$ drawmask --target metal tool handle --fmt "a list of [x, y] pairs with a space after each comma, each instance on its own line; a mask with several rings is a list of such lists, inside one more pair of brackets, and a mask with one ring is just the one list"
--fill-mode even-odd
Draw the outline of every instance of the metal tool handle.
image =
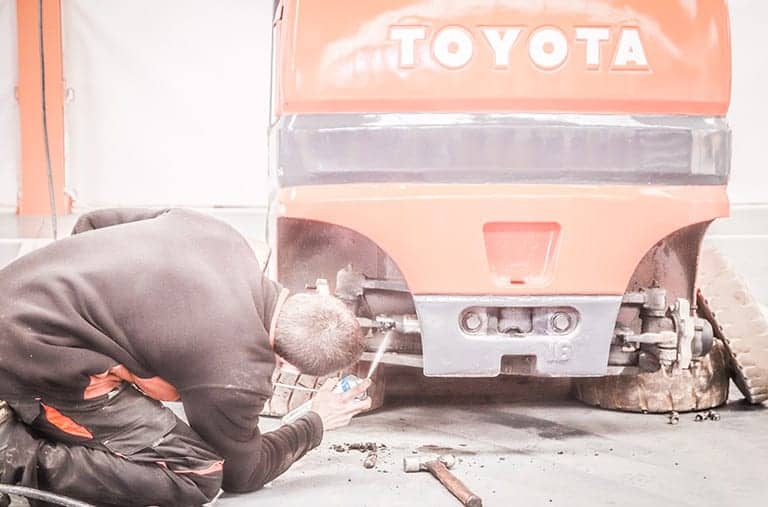
[[281, 420], [282, 424], [290, 424], [294, 422], [304, 415], [311, 411], [312, 407], [312, 400], [310, 399], [297, 407], [285, 415], [283, 417]]
[[439, 461], [435, 460], [424, 464], [428, 471], [438, 480], [466, 507], [482, 507], [482, 499], [468, 489], [466, 485], [457, 478]]

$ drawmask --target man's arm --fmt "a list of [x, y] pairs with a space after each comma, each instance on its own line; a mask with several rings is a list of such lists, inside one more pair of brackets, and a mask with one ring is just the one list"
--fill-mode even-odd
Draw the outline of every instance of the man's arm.
[[161, 209], [123, 208], [110, 208], [104, 209], [94, 210], [79, 217], [73, 229], [72, 234], [77, 234], [88, 231], [122, 224], [155, 218], [170, 211], [170, 209]]
[[182, 393], [182, 399], [190, 426], [225, 460], [223, 490], [230, 492], [242, 493], [257, 490], [284, 472], [296, 461], [321, 443], [323, 434], [323, 424], [319, 415], [311, 412], [293, 423], [263, 434], [259, 432], [258, 423], [259, 415], [267, 399], [265, 395], [253, 391], [216, 387], [212, 388], [196, 388]]

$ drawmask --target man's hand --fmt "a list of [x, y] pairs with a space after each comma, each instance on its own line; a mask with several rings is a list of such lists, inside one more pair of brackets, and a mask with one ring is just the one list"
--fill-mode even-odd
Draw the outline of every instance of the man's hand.
[[361, 384], [344, 393], [336, 393], [332, 392], [339, 380], [338, 378], [331, 378], [326, 381], [312, 400], [312, 410], [321, 417], [325, 431], [343, 427], [349, 424], [353, 416], [370, 408], [372, 401], [369, 397], [359, 401], [354, 398], [361, 395], [373, 384], [370, 379], [363, 380]]

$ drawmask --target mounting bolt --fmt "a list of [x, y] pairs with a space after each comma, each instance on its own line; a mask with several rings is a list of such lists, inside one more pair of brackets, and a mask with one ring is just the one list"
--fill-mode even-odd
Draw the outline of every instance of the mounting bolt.
[[465, 330], [469, 332], [475, 332], [479, 331], [482, 325], [482, 319], [477, 313], [473, 312], [468, 312], [463, 315], [462, 323]]
[[553, 327], [555, 331], [562, 333], [568, 331], [572, 325], [571, 318], [567, 313], [563, 312], [558, 312], [553, 315], [551, 322]]

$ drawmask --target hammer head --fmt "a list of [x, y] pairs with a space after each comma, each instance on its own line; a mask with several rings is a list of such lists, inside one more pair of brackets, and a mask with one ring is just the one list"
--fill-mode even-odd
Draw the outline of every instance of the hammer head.
[[425, 465], [430, 462], [435, 461], [441, 462], [445, 467], [449, 469], [453, 467], [455, 463], [455, 457], [452, 455], [428, 456], [422, 456], [416, 455], [414, 456], [408, 456], [404, 458], [403, 463], [404, 471], [407, 473], [425, 470]]

